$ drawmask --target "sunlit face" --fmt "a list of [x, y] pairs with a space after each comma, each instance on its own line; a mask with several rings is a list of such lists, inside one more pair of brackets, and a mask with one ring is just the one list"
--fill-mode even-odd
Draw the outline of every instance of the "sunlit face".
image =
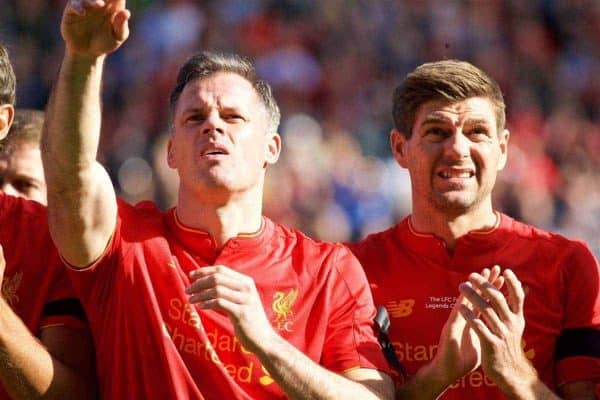
[[408, 169], [411, 177], [413, 196], [413, 203], [423, 202], [437, 210], [450, 213], [463, 213], [474, 209], [483, 204], [491, 206], [491, 193], [497, 174], [506, 164], [509, 131], [498, 132], [496, 115], [491, 101], [486, 98], [474, 97], [466, 100], [453, 103], [434, 101], [427, 102], [420, 106], [416, 115], [411, 138], [407, 139], [397, 131], [392, 131], [391, 140], [393, 153], [400, 165]]
[[221, 190], [232, 193], [245, 191], [262, 184], [266, 165], [276, 162], [280, 151], [280, 137], [275, 133], [267, 133], [266, 111], [256, 91], [246, 79], [236, 74], [221, 72], [207, 77], [189, 82], [183, 90], [176, 107], [168, 151], [168, 162], [170, 167], [177, 169], [182, 186], [192, 191]]
[[41, 157], [41, 153], [39, 147], [35, 145], [26, 143], [20, 144], [15, 143], [8, 152], [0, 152], [0, 189], [8, 194], [34, 200], [42, 204], [46, 205], [47, 201], [46, 194], [46, 187]]

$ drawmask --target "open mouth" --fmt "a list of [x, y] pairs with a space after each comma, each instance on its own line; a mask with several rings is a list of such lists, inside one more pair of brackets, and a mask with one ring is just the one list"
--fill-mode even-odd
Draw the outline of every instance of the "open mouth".
[[440, 171], [437, 175], [442, 178], [447, 179], [454, 179], [452, 178], [465, 179], [471, 178], [475, 175], [474, 171], [470, 170], [455, 170], [449, 171], [445, 170], [447, 171]]
[[210, 150], [202, 153], [203, 156], [212, 155], [224, 155], [228, 154], [224, 151], [222, 150]]

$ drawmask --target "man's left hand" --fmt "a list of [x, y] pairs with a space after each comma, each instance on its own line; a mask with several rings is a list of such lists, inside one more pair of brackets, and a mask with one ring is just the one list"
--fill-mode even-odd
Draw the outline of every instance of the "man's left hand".
[[503, 273], [508, 293], [506, 298], [501, 291], [491, 284], [481, 275], [477, 273], [470, 274], [468, 281], [459, 286], [460, 292], [472, 303], [474, 311], [462, 305], [459, 310], [469, 324], [479, 337], [482, 349], [482, 368], [486, 375], [496, 383], [504, 393], [514, 392], [518, 386], [537, 380], [537, 373], [526, 357], [522, 347], [522, 339], [525, 323], [523, 308], [525, 294], [520, 282], [512, 271], [507, 269]]

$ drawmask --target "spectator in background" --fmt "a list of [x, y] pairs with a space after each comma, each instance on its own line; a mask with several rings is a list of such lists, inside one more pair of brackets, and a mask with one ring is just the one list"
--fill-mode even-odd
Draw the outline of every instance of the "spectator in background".
[[0, 190], [10, 195], [23, 197], [46, 205], [46, 188], [40, 150], [40, 143], [44, 117], [44, 113], [38, 110], [18, 109], [12, 125], [6, 138], [2, 141], [0, 149]]
[[[48, 232], [46, 210], [40, 204], [0, 192], [0, 282], [1, 286], [0, 307], [0, 380], [2, 384], [0, 399], [23, 399], [42, 398], [55, 399], [76, 398], [95, 399], [95, 384], [92, 342], [80, 303], [74, 296]], [[15, 95], [15, 80], [6, 49], [0, 44], [0, 138], [6, 137], [13, 119]], [[13, 169], [12, 162], [17, 153], [13, 153], [7, 167], [3, 173]], [[3, 149], [11, 152], [12, 144]], [[31, 191], [27, 195], [38, 196]]]
[[[492, 205], [492, 193], [498, 172], [504, 168], [508, 154], [509, 131], [505, 129], [505, 104], [498, 84], [481, 70], [466, 62], [448, 60], [422, 64], [408, 75], [394, 93], [393, 112], [395, 126], [390, 135], [392, 154], [400, 166], [409, 171], [412, 188], [412, 213], [390, 229], [371, 235], [351, 247], [365, 268], [377, 304], [385, 305], [391, 317], [390, 336], [398, 356], [412, 379], [400, 389], [400, 393], [420, 393], [421, 398], [465, 399], [555, 399], [554, 390], [567, 399], [594, 398], [594, 385], [600, 378], [600, 267], [585, 243], [568, 239], [517, 221], [495, 210]], [[478, 274], [480, 268], [497, 269], [498, 265], [504, 269], [502, 276], [508, 291], [504, 293], [487, 282], [489, 272]], [[469, 302], [455, 301], [459, 284], [461, 295]]]

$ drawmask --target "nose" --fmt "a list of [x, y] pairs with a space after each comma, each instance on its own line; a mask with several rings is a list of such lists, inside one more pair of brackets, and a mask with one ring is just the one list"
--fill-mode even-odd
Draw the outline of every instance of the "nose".
[[454, 159], [460, 160], [469, 157], [470, 153], [470, 141], [462, 132], [462, 130], [457, 130], [451, 135], [447, 138], [444, 146], [446, 154]]
[[214, 110], [207, 115], [202, 128], [202, 134], [209, 134], [217, 132], [222, 134], [224, 132], [223, 127], [224, 122], [221, 117], [218, 111]]

